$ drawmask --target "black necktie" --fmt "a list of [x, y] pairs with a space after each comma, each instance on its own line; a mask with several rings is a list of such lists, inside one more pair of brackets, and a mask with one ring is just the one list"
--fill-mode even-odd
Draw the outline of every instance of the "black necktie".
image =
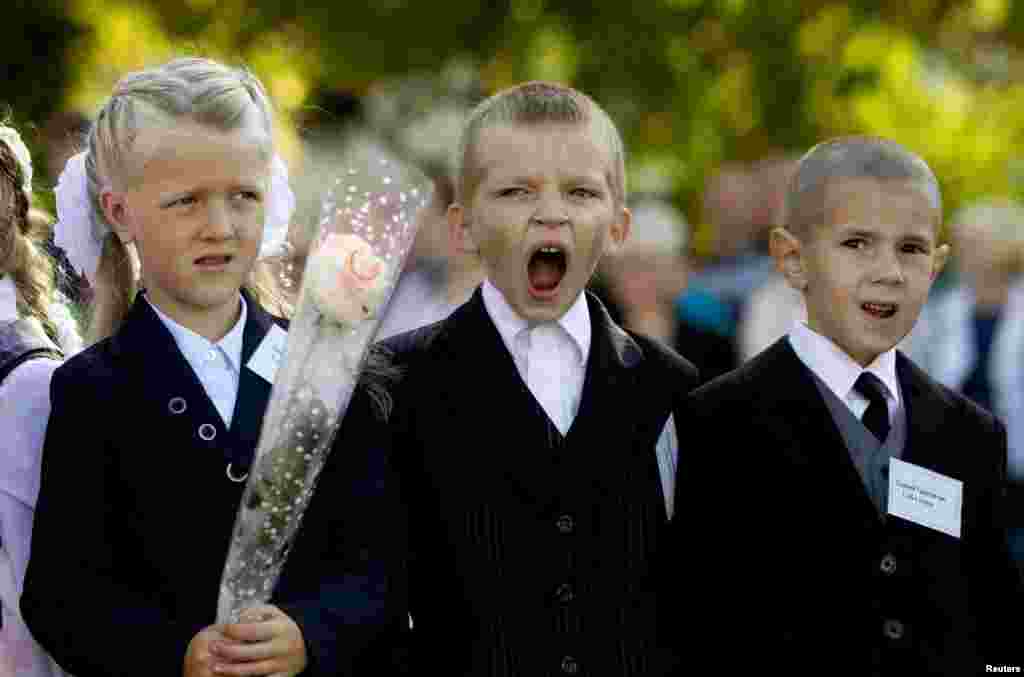
[[866, 371], [861, 373], [854, 385], [854, 389], [869, 401], [869, 405], [862, 417], [862, 423], [873, 433], [880, 443], [884, 443], [889, 431], [889, 420], [888, 409], [885, 396], [885, 387], [879, 378]]

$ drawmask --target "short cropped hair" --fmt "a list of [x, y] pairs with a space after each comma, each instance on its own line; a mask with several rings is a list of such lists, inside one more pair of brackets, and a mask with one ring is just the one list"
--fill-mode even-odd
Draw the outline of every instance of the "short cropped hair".
[[808, 236], [811, 226], [820, 225], [820, 204], [808, 200], [812, 196], [819, 195], [828, 183], [837, 179], [869, 178], [881, 181], [891, 180], [908, 182], [920, 190], [937, 213], [941, 213], [942, 205], [939, 184], [933, 172], [924, 160], [894, 141], [874, 136], [849, 136], [832, 139], [814, 146], [801, 159], [788, 187], [785, 204], [785, 223], [787, 228], [799, 237]]
[[618, 205], [624, 205], [626, 198], [625, 163], [625, 147], [618, 129], [606, 112], [593, 100], [581, 92], [560, 84], [541, 81], [532, 81], [503, 90], [480, 103], [470, 113], [463, 126], [456, 158], [456, 199], [462, 203], [471, 198], [481, 179], [481, 172], [475, 157], [475, 149], [483, 128], [505, 124], [530, 125], [555, 124], [591, 125], [608, 141], [612, 164], [608, 179], [613, 196]]

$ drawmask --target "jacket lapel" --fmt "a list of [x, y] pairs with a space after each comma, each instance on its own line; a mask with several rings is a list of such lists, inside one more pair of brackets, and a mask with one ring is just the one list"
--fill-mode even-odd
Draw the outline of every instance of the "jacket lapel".
[[[196, 461], [212, 468], [224, 468], [224, 445], [228, 438], [228, 433], [220, 416], [195, 373], [182, 354], [169, 331], [140, 292], [129, 312], [121, 329], [111, 340], [110, 347], [112, 358], [126, 363], [125, 373], [130, 375], [133, 391], [141, 394], [140, 403], [144, 420], [156, 422], [158, 430], [166, 426], [172, 439], [182, 440], [183, 449], [196, 449], [198, 454]], [[162, 434], [154, 430], [148, 430], [155, 438], [162, 439]]]
[[959, 463], [960, 453], [950, 442], [957, 438], [948, 434], [944, 429], [953, 403], [944, 392], [929, 382], [927, 376], [902, 353], [897, 353], [897, 374], [903, 398], [907, 429], [907, 436], [903, 456], [903, 460], [959, 480], [964, 473]]
[[246, 294], [247, 320], [244, 328], [238, 393], [232, 418], [232, 426], [228, 430], [197, 376], [178, 348], [173, 337], [140, 293], [130, 310], [122, 329], [111, 341], [111, 351], [116, 358], [131, 361], [134, 365], [129, 372], [137, 375], [137, 386], [144, 395], [149, 410], [160, 420], [164, 420], [180, 436], [187, 437], [195, 447], [199, 448], [204, 459], [212, 459], [221, 470], [230, 462], [235, 476], [242, 476], [250, 465], [261, 430], [263, 417], [271, 390], [271, 384], [245, 366], [275, 321], [262, 307]]
[[[597, 298], [588, 293], [587, 300], [593, 339], [587, 362], [581, 399], [576, 421], [584, 422], [614, 413], [616, 418], [620, 417], [623, 403], [621, 388], [635, 385], [636, 379], [633, 368], [639, 365], [644, 356], [640, 347], [626, 332], [613, 322], [605, 308]], [[570, 433], [577, 427], [574, 420]]]
[[[969, 537], [973, 501], [971, 497], [975, 488], [966, 481], [973, 471], [964, 465], [970, 463], [972, 456], [962, 448], [963, 439], [955, 429], [949, 427], [950, 413], [956, 406], [947, 393], [936, 385], [909, 359], [901, 353], [897, 353], [897, 375], [902, 394], [907, 428], [907, 435], [902, 460], [951, 478], [964, 482], [961, 506], [961, 541]], [[906, 520], [894, 519], [893, 524], [900, 534], [908, 538], [920, 539], [924, 534], [944, 541], [953, 537]], [[916, 544], [920, 548], [920, 540], [907, 542]]]
[[[451, 435], [457, 430], [460, 438], [479, 441], [475, 444], [455, 444], [445, 455], [458, 454], [458, 459], [446, 458], [443, 463], [459, 465], [461, 473], [497, 476], [498, 481], [506, 484], [519, 501], [530, 504], [546, 503], [557, 486], [556, 468], [557, 459], [546, 444], [537, 445], [547, 433], [549, 425], [540, 406], [521, 377], [512, 356], [486, 311], [479, 287], [469, 301], [454, 312], [446, 321], [433, 354], [442, 356], [432, 364], [431, 378], [437, 389], [436, 396], [445, 413], [444, 420], [450, 422], [444, 433]], [[493, 488], [494, 483], [484, 481], [480, 486]]]
[[[620, 493], [623, 488], [616, 478], [635, 464], [623, 462], [622, 454], [640, 454], [644, 465], [657, 476], [655, 445], [660, 430], [654, 430], [658, 422], [664, 423], [670, 410], [669, 398], [664, 398], [664, 411], [656, 411], [651, 407], [658, 399], [640, 389], [639, 371], [644, 358], [643, 351], [630, 335], [617, 325], [597, 298], [588, 293], [587, 302], [592, 330], [592, 343], [587, 362], [579, 410], [567, 437], [576, 452], [586, 454], [585, 458], [572, 458], [570, 462], [577, 475], [589, 476], [589, 482], [613, 481], [616, 485], [607, 487], [608, 495]], [[650, 422], [650, 445], [636, 443], [645, 436], [639, 434], [639, 428]], [[592, 453], [600, 447], [603, 453]]]
[[239, 385], [230, 432], [230, 460], [235, 475], [239, 476], [247, 471], [252, 461], [262, 430], [262, 424], [273, 385], [247, 366], [262, 341], [274, 324], [274, 318], [246, 294], [248, 310], [246, 326], [243, 331], [243, 345], [241, 357]]
[[[851, 494], [857, 497], [852, 503], [829, 501], [829, 505], [849, 505], [849, 516], [857, 525], [870, 530], [881, 529], [883, 523], [850, 457], [850, 453], [814, 379], [814, 375], [798, 357], [787, 338], [783, 337], [763, 353], [759, 360], [765, 372], [759, 381], [771, 385], [771, 392], [751, 393], [751, 397], [763, 397], [767, 400], [775, 398], [775, 407], [766, 407], [761, 415], [778, 431], [779, 447], [784, 451], [793, 467], [805, 469], [804, 480], [813, 486], [820, 486], [827, 492]], [[815, 509], [811, 501], [805, 501], [806, 507], [809, 511]]]

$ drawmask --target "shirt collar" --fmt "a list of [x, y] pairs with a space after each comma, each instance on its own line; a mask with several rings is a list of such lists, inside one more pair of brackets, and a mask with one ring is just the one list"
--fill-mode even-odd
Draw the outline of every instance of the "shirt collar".
[[[487, 278], [482, 285], [483, 301], [486, 309], [506, 345], [511, 350], [515, 343], [516, 337], [524, 331], [532, 328], [508, 303], [502, 292]], [[558, 319], [557, 323], [571, 339], [576, 351], [580, 364], [585, 364], [589, 354], [592, 330], [585, 295], [581, 290], [577, 298], [563, 316]]]
[[895, 366], [895, 347], [881, 354], [865, 368], [860, 366], [832, 341], [812, 330], [804, 322], [797, 322], [789, 334], [789, 341], [794, 350], [803, 363], [810, 369], [842, 400], [846, 400], [861, 373], [867, 371], [878, 377], [888, 390], [887, 395], [899, 404], [900, 398]]
[[0, 277], [0, 321], [9, 321], [18, 319], [17, 308], [17, 291], [13, 279], [9, 276]]
[[197, 333], [178, 323], [163, 312], [154, 304], [146, 299], [157, 315], [170, 332], [180, 350], [190, 364], [199, 365], [204, 363], [207, 352], [214, 347], [219, 348], [227, 358], [231, 366], [236, 372], [240, 372], [240, 366], [243, 343], [243, 335], [247, 317], [247, 305], [243, 296], [239, 295], [241, 307], [239, 319], [229, 332], [215, 344]]

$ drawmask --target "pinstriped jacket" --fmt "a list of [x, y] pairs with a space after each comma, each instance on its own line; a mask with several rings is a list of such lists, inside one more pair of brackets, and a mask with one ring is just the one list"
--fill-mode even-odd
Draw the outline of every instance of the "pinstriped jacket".
[[667, 675], [674, 658], [664, 645], [658, 623], [658, 583], [668, 521], [654, 447], [672, 408], [697, 381], [696, 368], [666, 347], [618, 328], [595, 297], [587, 296], [593, 335], [579, 411], [567, 435], [562, 437], [530, 393], [485, 309], [479, 289], [470, 300], [442, 322], [389, 339], [387, 345], [403, 375], [395, 391], [395, 461], [410, 522], [409, 598], [413, 625], [409, 662], [412, 674], [480, 675]]

